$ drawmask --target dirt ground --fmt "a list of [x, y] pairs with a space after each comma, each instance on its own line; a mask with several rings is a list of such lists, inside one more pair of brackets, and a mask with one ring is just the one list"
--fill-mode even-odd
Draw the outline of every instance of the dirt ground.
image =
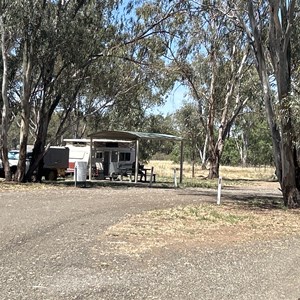
[[300, 224], [300, 210], [288, 210], [283, 207], [281, 195], [277, 182], [252, 182], [251, 185], [223, 187], [221, 205], [216, 205], [216, 192], [203, 189], [187, 189], [181, 191], [200, 196], [206, 194], [203, 203], [180, 205], [170, 208], [152, 210], [128, 217], [121, 222], [111, 227], [105, 234], [106, 238], [110, 238], [112, 244], [117, 245], [115, 251], [134, 255], [146, 252], [151, 249], [169, 246], [186, 248], [188, 246], [193, 247], [194, 245], [206, 247], [211, 247], [256, 241], [270, 240], [299, 234]]
[[[221, 205], [216, 205], [216, 191], [211, 189], [192, 188], [174, 189], [178, 194], [203, 197], [203, 202], [194, 204], [193, 202], [169, 208], [164, 205], [154, 210], [145, 210], [140, 213], [126, 216], [119, 222], [110, 227], [102, 236], [112, 245], [110, 251], [134, 255], [170, 245], [177, 247], [199, 245], [211, 246], [245, 242], [255, 240], [275, 239], [281, 236], [298, 234], [300, 227], [299, 215], [300, 210], [287, 210], [283, 207], [281, 193], [277, 182], [252, 181], [238, 185], [225, 185], [222, 190]], [[17, 192], [31, 190], [72, 189], [72, 186], [41, 184], [16, 184], [0, 183], [0, 197], [2, 192]], [[129, 188], [126, 192], [126, 198], [133, 199], [137, 196], [135, 189]], [[145, 198], [150, 189], [141, 185], [136, 187]], [[162, 202], [171, 203], [173, 193], [164, 193]], [[124, 190], [114, 186], [114, 195], [118, 198], [118, 193], [124, 195]]]
[[222, 190], [221, 205], [216, 205], [216, 190], [199, 188], [180, 188], [140, 185], [97, 185], [80, 188], [62, 183], [53, 185], [45, 184], [24, 185], [0, 183], [0, 300], [31, 299], [64, 300], [69, 299], [122, 300], [126, 299], [197, 300], [238, 300], [242, 299], [251, 300], [294, 300], [300, 297], [300, 267], [299, 210], [286, 210], [282, 205], [282, 199], [277, 183], [251, 182], [235, 185], [225, 184]]

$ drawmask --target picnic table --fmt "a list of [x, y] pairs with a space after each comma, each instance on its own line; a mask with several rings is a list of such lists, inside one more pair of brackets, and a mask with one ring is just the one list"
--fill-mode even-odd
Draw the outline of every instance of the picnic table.
[[[132, 167], [120, 166], [119, 169], [121, 177], [121, 181], [122, 181], [124, 176], [127, 177], [129, 176], [130, 181], [133, 181], [134, 179], [135, 173], [133, 168]], [[145, 168], [143, 167], [139, 169], [144, 173], [144, 176], [142, 176], [143, 180], [143, 182], [150, 182], [151, 180], [151, 172], [153, 167], [151, 168]], [[152, 182], [156, 182], [156, 174], [154, 173], [152, 173]], [[140, 174], [137, 175], [140, 176]]]

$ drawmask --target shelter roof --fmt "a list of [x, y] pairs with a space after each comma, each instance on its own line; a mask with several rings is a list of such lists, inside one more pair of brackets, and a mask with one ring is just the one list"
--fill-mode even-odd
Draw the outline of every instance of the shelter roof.
[[[82, 143], [89, 144], [90, 142], [90, 138], [83, 138], [81, 139], [63, 139], [64, 142], [74, 144], [78, 143]], [[132, 143], [132, 141], [127, 140], [105, 139], [100, 138], [102, 139], [93, 138], [93, 141], [96, 142], [117, 142]]]
[[173, 135], [157, 133], [136, 132], [130, 131], [99, 131], [101, 132], [96, 132], [89, 135], [90, 138], [95, 139], [107, 139], [122, 140], [126, 140], [133, 141], [142, 139], [153, 140], [166, 140], [181, 141], [182, 139], [183, 138], [179, 137]]

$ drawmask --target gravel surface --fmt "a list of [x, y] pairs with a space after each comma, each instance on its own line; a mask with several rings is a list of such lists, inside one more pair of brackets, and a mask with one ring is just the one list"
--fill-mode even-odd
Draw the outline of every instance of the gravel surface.
[[[178, 244], [167, 245], [134, 255], [114, 251], [113, 243], [123, 243], [113, 239], [105, 234], [110, 227], [133, 215], [152, 209], [174, 207], [180, 204], [196, 204], [205, 201], [216, 202], [216, 192], [202, 189], [187, 189], [183, 190], [138, 188], [58, 188], [49, 189], [0, 192], [0, 299], [98, 299], [244, 299], [286, 299], [297, 300], [300, 296], [300, 238], [295, 235], [270, 240], [218, 245]], [[273, 186], [266, 189], [253, 186], [248, 189], [243, 188], [223, 190], [223, 200], [230, 199], [264, 196], [280, 197], [279, 191]]]

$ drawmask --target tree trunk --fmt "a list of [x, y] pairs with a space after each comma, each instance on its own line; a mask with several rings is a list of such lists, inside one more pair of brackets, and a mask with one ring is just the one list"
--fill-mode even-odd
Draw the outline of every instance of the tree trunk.
[[293, 18], [294, 18], [295, 0], [291, 0], [288, 4], [284, 1], [272, 0], [269, 1], [270, 22], [269, 29], [269, 46], [270, 56], [276, 79], [279, 105], [280, 111], [281, 127], [279, 131], [272, 105], [272, 96], [268, 75], [265, 54], [267, 52], [263, 45], [262, 39], [263, 33], [259, 31], [254, 14], [253, 2], [248, 0], [248, 10], [252, 33], [254, 40], [254, 51], [257, 61], [257, 69], [262, 83], [268, 121], [271, 132], [273, 145], [274, 157], [276, 168], [276, 174], [281, 186], [285, 206], [290, 207], [300, 206], [300, 198], [297, 180], [299, 171], [297, 159], [295, 152], [292, 118], [290, 108], [291, 68], [290, 38]]
[[276, 117], [273, 109], [272, 100], [272, 94], [270, 85], [265, 54], [268, 51], [263, 47], [262, 34], [258, 28], [255, 17], [253, 5], [252, 1], [248, 0], [248, 12], [250, 23], [251, 32], [249, 32], [249, 39], [254, 40], [254, 43], [252, 43], [254, 52], [257, 62], [257, 69], [260, 79], [262, 85], [264, 102], [266, 111], [267, 119], [271, 134], [272, 139], [273, 153], [274, 160], [276, 169], [276, 176], [281, 184], [282, 174], [281, 151], [280, 147], [281, 141], [281, 137], [278, 125], [276, 122]]
[[261, 61], [261, 67], [257, 68], [260, 75], [263, 88], [263, 95], [267, 118], [268, 124], [270, 131], [272, 139], [272, 143], [273, 155], [276, 171], [276, 175], [281, 185], [282, 179], [282, 170], [281, 145], [281, 137], [278, 124], [276, 122], [276, 117], [273, 109], [272, 102], [272, 94], [270, 86], [268, 79], [267, 69], [265, 64], [264, 57]]
[[46, 141], [48, 129], [49, 121], [49, 117], [47, 112], [43, 109], [40, 112], [40, 119], [38, 125], [38, 132], [36, 140], [34, 146], [33, 150], [31, 163], [28, 171], [26, 175], [26, 180], [30, 182], [32, 180], [34, 171], [36, 171], [36, 181], [41, 182], [43, 170], [43, 158], [45, 151]]
[[7, 42], [8, 44], [8, 38], [5, 26], [3, 19], [3, 14], [0, 18], [1, 38], [2, 62], [3, 63], [2, 84], [2, 98], [3, 102], [2, 111], [2, 116], [1, 139], [1, 152], [2, 162], [4, 170], [6, 180], [9, 181], [11, 180], [11, 175], [9, 163], [8, 158], [8, 146], [7, 135], [9, 127], [9, 118], [10, 112], [8, 96], [7, 97], [8, 91], [8, 47]]
[[[213, 155], [210, 159], [210, 167], [209, 178], [219, 178], [219, 166], [224, 147], [224, 144], [233, 123], [237, 117], [239, 113], [246, 103], [247, 99], [246, 98], [243, 102], [240, 98], [239, 91], [240, 79], [242, 76], [243, 68], [246, 62], [248, 56], [249, 48], [245, 47], [243, 55], [240, 61], [239, 66], [237, 70], [235, 69], [237, 62], [234, 58], [237, 48], [234, 44], [232, 47], [232, 53], [233, 59], [231, 60], [230, 71], [231, 69], [230, 78], [227, 83], [226, 93], [222, 110], [222, 115], [218, 132], [218, 137], [217, 141], [215, 145], [212, 144], [213, 136], [213, 122], [209, 119], [208, 133], [209, 133], [210, 144], [209, 147], [209, 156]], [[211, 103], [213, 103], [213, 108], [212, 112], [215, 113], [214, 110], [217, 101], [215, 93], [212, 93], [211, 99], [212, 97]], [[231, 104], [234, 96], [236, 90], [235, 104], [234, 108], [230, 109]], [[214, 72], [214, 80], [212, 80], [212, 84], [216, 83], [215, 82], [216, 73]], [[216, 65], [213, 65], [216, 72]], [[215, 89], [211, 88], [212, 92]], [[214, 59], [216, 57], [211, 57]], [[231, 113], [228, 112], [231, 110]]]
[[209, 171], [208, 178], [211, 179], [218, 177], [219, 173], [219, 167], [218, 160], [216, 156], [214, 144], [214, 124], [216, 111], [216, 101], [215, 88], [217, 68], [217, 63], [216, 52], [214, 48], [212, 47], [211, 55], [210, 59], [211, 69], [211, 78], [209, 95], [210, 95], [209, 99], [208, 116], [207, 125], [208, 147], [208, 153]]
[[294, 155], [295, 149], [293, 145], [293, 141], [290, 134], [293, 130], [291, 122], [289, 118], [283, 117], [281, 127], [282, 125], [282, 142], [281, 146], [282, 168], [282, 176], [281, 185], [284, 201], [285, 206], [292, 208], [300, 206], [300, 196], [299, 191], [297, 185], [296, 178], [299, 178], [299, 173], [298, 175], [296, 170], [298, 165], [297, 160]]
[[[270, 3], [270, 16], [269, 47], [276, 78], [281, 120], [281, 149], [282, 171], [281, 186], [285, 205], [289, 207], [300, 207], [300, 195], [296, 181], [297, 163], [294, 156], [294, 150], [296, 138], [294, 134], [292, 121], [291, 104], [292, 103], [290, 94], [291, 92], [291, 52], [290, 39], [292, 23], [295, 5], [295, 1], [290, 1], [289, 6], [289, 11], [286, 10], [287, 7], [283, 1], [276, 1], [272, 0]], [[279, 16], [281, 12], [281, 20]]]
[[297, 178], [299, 178], [299, 174], [297, 174], [299, 171], [298, 165], [297, 158], [294, 154], [296, 151], [294, 142], [295, 138], [293, 134], [294, 130], [293, 129], [290, 105], [290, 97], [284, 95], [287, 95], [289, 87], [289, 82], [286, 81], [285, 84], [281, 82], [282, 85], [278, 85], [279, 100], [281, 104], [281, 127], [282, 131], [281, 138], [281, 152], [282, 168], [281, 187], [283, 195], [284, 201], [285, 206], [292, 208], [300, 206], [300, 195], [298, 187]]
[[[33, 177], [34, 172], [36, 171], [36, 181], [40, 182], [42, 178], [43, 170], [44, 165], [43, 160], [44, 155], [47, 150], [45, 147], [47, 142], [47, 134], [50, 121], [54, 111], [58, 104], [61, 99], [61, 94], [59, 91], [55, 97], [52, 94], [56, 93], [55, 88], [54, 90], [53, 85], [49, 86], [50, 79], [45, 76], [43, 84], [43, 97], [39, 111], [39, 117], [37, 125], [38, 130], [36, 139], [33, 150], [32, 160], [28, 171], [26, 175], [26, 180], [31, 181]], [[48, 72], [52, 75], [54, 68], [54, 61], [48, 65], [48, 71], [52, 66], [52, 73]], [[49, 143], [48, 147], [51, 145]]]
[[208, 135], [206, 134], [205, 138], [205, 142], [203, 148], [201, 160], [201, 166], [202, 170], [205, 170], [206, 168], [206, 155], [207, 149], [208, 139]]
[[[239, 149], [240, 158], [242, 166], [242, 167], [246, 167], [247, 165], [248, 143], [248, 138], [247, 134], [244, 133], [246, 132], [242, 132], [242, 137], [241, 135], [242, 142], [241, 146], [237, 145], [238, 151]], [[238, 145], [238, 142], [237, 143]]]
[[222, 152], [223, 144], [221, 141], [218, 141], [215, 148], [214, 145], [210, 145], [213, 147], [208, 151], [212, 153], [209, 154], [209, 173], [208, 178], [211, 179], [218, 178], [219, 176], [220, 160], [221, 156], [220, 153]]
[[26, 159], [27, 147], [29, 131], [30, 109], [31, 86], [32, 66], [32, 50], [27, 40], [24, 41], [23, 60], [23, 87], [21, 105], [21, 116], [20, 139], [20, 147], [18, 167], [17, 171], [16, 178], [18, 182], [25, 182], [26, 166]]

